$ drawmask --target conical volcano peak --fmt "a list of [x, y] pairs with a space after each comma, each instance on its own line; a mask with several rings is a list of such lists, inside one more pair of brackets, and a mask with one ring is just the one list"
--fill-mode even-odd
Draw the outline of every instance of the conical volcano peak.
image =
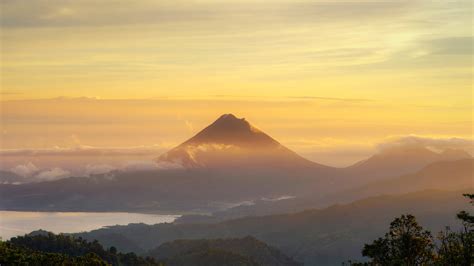
[[217, 120], [197, 134], [197, 135], [185, 142], [186, 145], [193, 144], [221, 144], [241, 146], [251, 146], [255, 145], [260, 146], [280, 145], [277, 141], [254, 127], [247, 121], [243, 118], [238, 118], [232, 114], [224, 114], [217, 119]]
[[216, 168], [234, 167], [243, 168], [255, 168], [267, 167], [270, 169], [277, 167], [322, 167], [321, 165], [308, 161], [285, 147], [268, 135], [254, 127], [244, 118], [239, 118], [232, 114], [224, 114], [212, 123], [190, 139], [162, 155], [157, 160], [161, 162], [177, 164], [181, 165], [186, 168], [199, 168], [203, 167]]
[[216, 121], [216, 122], [220, 121], [224, 121], [241, 120], [245, 120], [245, 118], [241, 118], [241, 119], [238, 118], [234, 115], [230, 113], [226, 114], [224, 114], [219, 117]]
[[253, 130], [251, 125], [244, 119], [246, 118], [237, 118], [235, 115], [231, 114], [225, 114], [221, 116], [218, 119], [208, 127], [214, 130], [239, 130], [244, 131], [249, 130]]

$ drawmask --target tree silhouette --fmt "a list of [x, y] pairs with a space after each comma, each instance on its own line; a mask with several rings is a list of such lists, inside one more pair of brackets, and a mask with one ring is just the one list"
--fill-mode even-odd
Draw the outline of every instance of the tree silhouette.
[[423, 229], [417, 222], [413, 215], [407, 214], [395, 219], [390, 225], [390, 231], [382, 238], [377, 239], [373, 243], [365, 245], [362, 252], [363, 256], [366, 256], [372, 258], [371, 265], [423, 265], [431, 262], [434, 258], [434, 248], [433, 239], [430, 232]]
[[[452, 232], [448, 226], [446, 230], [439, 233], [438, 238], [440, 241], [440, 246], [438, 250], [438, 254], [437, 263], [440, 265], [464, 265], [469, 266], [474, 263], [474, 217], [465, 211], [462, 211], [457, 214], [457, 218], [462, 221], [462, 229], [458, 232]], [[474, 205], [474, 194], [464, 194], [464, 196], [470, 199], [470, 203]]]
[[113, 246], [106, 250], [97, 240], [89, 242], [84, 239], [62, 234], [57, 235], [49, 232], [45, 232], [37, 235], [26, 235], [13, 238], [5, 242], [0, 242], [0, 265], [118, 265], [122, 266], [133, 265], [161, 265], [152, 258], [145, 258], [138, 256], [134, 253], [121, 253]]
[[[353, 266], [362, 265], [404, 265], [408, 266], [417, 265], [458, 265], [469, 266], [474, 265], [474, 216], [464, 210], [457, 214], [457, 218], [462, 221], [462, 228], [459, 232], [453, 231], [448, 227], [443, 231], [438, 234], [439, 246], [435, 253], [433, 239], [429, 231], [424, 230], [417, 222], [413, 215], [403, 215], [399, 218], [396, 218], [390, 225], [390, 231], [385, 236], [365, 245], [362, 252], [363, 255], [372, 259], [368, 262], [362, 263], [358, 262], [348, 261], [348, 264]], [[470, 203], [474, 205], [474, 194], [463, 194], [466, 198], [470, 199]]]

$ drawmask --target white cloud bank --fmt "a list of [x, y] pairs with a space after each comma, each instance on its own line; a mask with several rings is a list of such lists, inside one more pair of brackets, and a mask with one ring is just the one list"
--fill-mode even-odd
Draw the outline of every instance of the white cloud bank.
[[34, 182], [51, 181], [68, 177], [72, 174], [68, 171], [58, 167], [56, 167], [49, 169], [41, 169], [31, 162], [26, 163], [18, 165], [10, 169], [10, 171], [24, 179], [17, 181], [21, 183], [24, 182]]
[[[63, 166], [59, 167], [41, 168], [31, 162], [17, 165], [9, 169], [4, 169], [19, 176], [21, 178], [14, 181], [15, 184], [50, 181], [71, 177], [88, 177], [110, 173], [116, 171], [128, 172], [143, 171], [168, 170], [173, 169], [181, 169], [182, 165], [177, 163], [157, 162], [150, 160], [134, 160], [132, 161], [127, 161], [123, 162], [119, 165], [101, 164], [88, 164], [82, 167], [77, 167], [74, 169], [67, 169]], [[9, 181], [5, 183], [13, 183]]]
[[33, 176], [33, 175], [39, 171], [38, 167], [37, 167], [33, 163], [29, 162], [25, 164], [21, 164], [16, 166], [9, 170], [12, 172], [24, 178]]
[[[6, 150], [0, 151], [0, 156], [3, 160], [3, 169], [18, 175], [20, 183], [50, 181], [75, 176], [82, 176], [87, 177], [104, 174], [116, 171], [150, 171], [168, 169], [181, 169], [183, 162], [162, 160], [157, 163], [154, 159], [164, 148], [156, 146], [142, 146], [140, 147], [118, 148], [97, 148], [93, 147], [40, 149]], [[434, 137], [418, 135], [400, 135], [386, 138], [374, 144], [368, 143], [348, 142], [343, 140], [323, 139], [311, 141], [285, 143], [308, 158], [317, 162], [330, 165], [332, 161], [339, 161], [344, 160], [342, 164], [337, 166], [344, 167], [371, 156], [375, 153], [396, 147], [424, 147], [436, 151], [442, 151], [450, 149], [464, 150], [472, 155], [474, 154], [474, 140], [458, 137]], [[197, 147], [189, 153], [189, 157], [194, 158], [196, 152], [225, 149], [230, 147], [214, 145]], [[41, 158], [46, 158], [47, 162], [52, 164], [42, 163]], [[84, 161], [79, 161], [75, 159], [80, 158]], [[110, 157], [114, 160], [105, 160]], [[8, 158], [9, 164], [5, 163]], [[68, 165], [71, 161], [75, 162]]]
[[33, 177], [33, 178], [39, 182], [44, 181], [51, 181], [64, 178], [69, 177], [71, 173], [68, 171], [58, 167], [54, 167], [56, 168], [51, 168], [53, 169], [43, 171]]

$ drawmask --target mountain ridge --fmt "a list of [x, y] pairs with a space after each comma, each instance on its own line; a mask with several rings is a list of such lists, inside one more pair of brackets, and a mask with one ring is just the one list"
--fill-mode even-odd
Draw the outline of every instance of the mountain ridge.
[[471, 180], [474, 173], [474, 159], [462, 159], [455, 161], [442, 161], [429, 164], [422, 169], [416, 172], [384, 180], [375, 181], [368, 184], [347, 190], [340, 191], [325, 197], [319, 197], [315, 195], [272, 202], [260, 200], [251, 205], [239, 206], [222, 211], [216, 212], [211, 215], [185, 215], [178, 218], [174, 223], [211, 223], [230, 219], [234, 219], [247, 216], [262, 215], [269, 215], [283, 213], [291, 213], [301, 211], [305, 209], [312, 208], [323, 207], [335, 202], [344, 203], [359, 200], [366, 197], [373, 197], [383, 195], [393, 195], [425, 190], [443, 190], [450, 191], [464, 189], [474, 189], [474, 185]]
[[401, 145], [384, 149], [366, 159], [362, 160], [342, 169], [342, 172], [347, 175], [357, 178], [358, 182], [366, 183], [413, 173], [432, 163], [444, 161], [454, 161], [464, 159], [469, 159], [473, 158], [470, 154], [463, 150], [459, 149], [448, 149], [438, 152], [436, 152], [428, 148], [423, 146]]

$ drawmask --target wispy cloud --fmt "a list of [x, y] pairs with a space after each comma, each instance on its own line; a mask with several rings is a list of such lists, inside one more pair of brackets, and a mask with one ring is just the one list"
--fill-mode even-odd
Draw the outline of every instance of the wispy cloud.
[[209, 10], [197, 7], [173, 7], [173, 5], [152, 1], [146, 1], [134, 3], [119, 0], [104, 2], [99, 2], [87, 0], [79, 1], [21, 1], [2, 1], [3, 16], [1, 21], [3, 27], [70, 27], [81, 26], [81, 27], [121, 25], [149, 24], [162, 23], [172, 21], [177, 22], [208, 17]]
[[37, 173], [39, 170], [40, 169], [30, 162], [27, 163], [18, 165], [10, 169], [10, 171], [22, 177], [30, 177]]
[[418, 1], [330, 1], [277, 1], [272, 3], [261, 1], [228, 1], [224, 3], [217, 1], [201, 1], [197, 2], [183, 1], [146, 1], [134, 2], [119, 0], [100, 2], [87, 0], [77, 1], [30, 1], [21, 0], [17, 1], [2, 1], [1, 6], [3, 10], [2, 27], [36, 27], [111, 26], [146, 24], [175, 23], [218, 20], [222, 22], [232, 23], [236, 20], [241, 21], [267, 23], [274, 23], [279, 20], [286, 23], [291, 22], [316, 22], [349, 20], [356, 18], [366, 20], [372, 20], [389, 16], [395, 16], [407, 11], [409, 7], [416, 5]]
[[22, 178], [14, 181], [14, 183], [35, 182], [51, 181], [64, 178], [72, 176], [70, 172], [59, 167], [55, 167], [48, 169], [41, 169], [31, 162], [26, 163], [18, 165], [10, 169], [11, 172], [16, 174]]
[[72, 174], [68, 171], [58, 167], [56, 167], [48, 170], [45, 170], [39, 173], [32, 178], [36, 179], [38, 182], [47, 181], [51, 181], [68, 177]]
[[447, 150], [462, 150], [474, 155], [474, 141], [470, 139], [458, 137], [433, 137], [418, 135], [401, 135], [399, 136], [391, 136], [374, 142], [370, 142], [351, 139], [325, 138], [319, 139], [302, 139], [290, 140], [284, 143], [287, 146], [299, 151], [299, 153], [305, 157], [314, 161], [337, 167], [342, 167], [351, 165], [359, 161], [367, 158], [379, 152], [395, 147], [421, 147], [430, 149], [439, 152]]
[[467, 56], [472, 55], [473, 50], [473, 46], [474, 36], [454, 36], [456, 37], [440, 38], [432, 39], [426, 42], [426, 46], [430, 48], [432, 54], [443, 55], [465, 55]]
[[336, 101], [355, 102], [372, 102], [375, 100], [367, 99], [348, 98], [324, 97], [310, 96], [309, 96], [290, 96], [286, 98], [292, 99], [309, 100], [319, 100]]
[[109, 156], [141, 156], [156, 155], [156, 154], [164, 151], [166, 149], [161, 145], [142, 146], [130, 147], [97, 147], [81, 145], [82, 146], [70, 147], [37, 148], [35, 149], [6, 149], [0, 150], [0, 157], [36, 156]]
[[412, 146], [419, 147], [424, 147], [442, 151], [448, 149], [459, 149], [464, 150], [470, 152], [474, 152], [474, 140], [456, 137], [432, 137], [413, 135], [407, 136], [396, 136], [387, 138], [384, 142], [380, 143], [376, 146], [378, 150], [383, 150], [394, 147]]
[[[99, 175], [105, 175], [106, 178], [114, 178], [116, 171], [123, 172], [152, 171], [176, 169], [184, 168], [180, 163], [158, 162], [151, 158], [147, 159], [130, 159], [128, 158], [116, 161], [112, 164], [95, 163], [98, 157], [88, 157], [86, 166], [82, 162], [70, 165], [63, 161], [59, 160], [55, 161], [55, 166], [49, 167], [44, 167], [38, 166], [30, 161], [23, 164], [19, 164], [10, 168], [2, 166], [2, 171], [9, 171], [19, 176], [13, 178], [9, 176], [0, 176], [0, 184], [16, 184], [38, 182], [52, 181], [72, 177], [93, 177]], [[41, 162], [38, 158], [33, 158], [22, 158], [18, 161], [26, 160], [30, 159]]]
[[[1, 70], [7, 74], [3, 85], [10, 90], [25, 89], [25, 95], [57, 96], [65, 91], [67, 95], [97, 95], [103, 97], [128, 94], [148, 97], [180, 91], [184, 95], [218, 94], [238, 91], [242, 95], [256, 93], [267, 95], [280, 90], [279, 96], [293, 92], [304, 95], [314, 92], [316, 96], [331, 90], [339, 91], [367, 92], [360, 98], [375, 98], [368, 94], [381, 89], [399, 92], [398, 84], [413, 82], [411, 76], [420, 74], [405, 70], [410, 67], [423, 69], [437, 62], [436, 67], [446, 65], [457, 75], [461, 66], [465, 67], [469, 57], [462, 60], [455, 55], [455, 51], [469, 52], [467, 37], [472, 34], [467, 25], [471, 22], [470, 1], [432, 1], [428, 0], [396, 1], [314, 1], [310, 0], [244, 1], [127, 1], [123, 0], [103, 1], [80, 0], [76, 1], [43, 0], [31, 1], [0, 1], [2, 12], [1, 20], [4, 63]], [[429, 79], [420, 79], [401, 91], [410, 93], [421, 87], [430, 87]], [[365, 72], [388, 68], [393, 72], [385, 76]], [[445, 86], [451, 90], [460, 86]], [[443, 58], [432, 58], [442, 54]]]
[[5, 95], [5, 96], [10, 95], [20, 95], [24, 94], [20, 91], [12, 91], [0, 90], [0, 96]]

